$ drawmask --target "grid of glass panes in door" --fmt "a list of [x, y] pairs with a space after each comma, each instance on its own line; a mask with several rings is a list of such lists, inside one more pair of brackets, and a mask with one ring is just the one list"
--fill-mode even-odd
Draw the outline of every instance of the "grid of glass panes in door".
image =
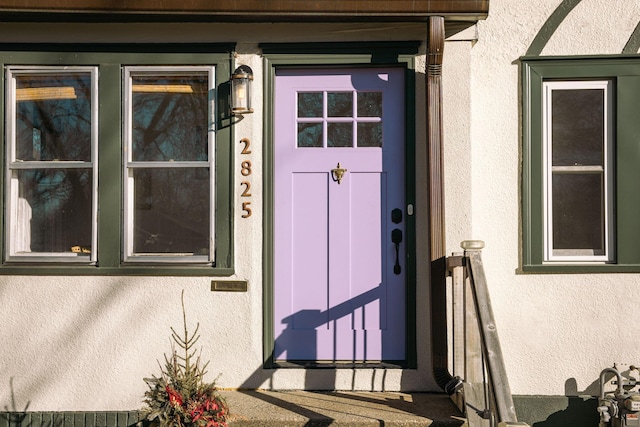
[[382, 124], [382, 92], [368, 91], [314, 91], [314, 92], [297, 92], [297, 147], [301, 148], [344, 147], [382, 147], [383, 143]]

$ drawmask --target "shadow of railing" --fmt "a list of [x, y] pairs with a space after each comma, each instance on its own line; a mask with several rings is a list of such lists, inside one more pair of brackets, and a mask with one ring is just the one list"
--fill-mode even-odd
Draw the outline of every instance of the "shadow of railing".
[[[287, 363], [302, 365], [309, 365], [318, 359], [318, 348], [319, 344], [318, 329], [332, 325], [333, 337], [333, 350], [331, 358], [322, 358], [323, 361], [336, 362], [340, 360], [342, 366], [346, 366], [344, 362], [349, 361], [337, 356], [337, 345], [338, 321], [351, 316], [351, 325], [361, 324], [363, 329], [367, 319], [367, 306], [374, 302], [378, 301], [378, 306], [382, 311], [386, 305], [386, 288], [380, 283], [379, 285], [359, 295], [349, 299], [326, 310], [308, 309], [300, 310], [282, 319], [286, 327], [275, 340], [274, 349], [272, 356], [272, 360], [275, 364], [284, 354], [288, 354]], [[367, 351], [365, 342], [362, 358], [356, 358], [355, 353], [356, 340], [354, 336], [351, 343], [354, 357], [349, 360], [353, 362], [367, 360]], [[383, 356], [387, 351], [388, 344], [383, 340], [386, 334], [383, 330], [382, 335], [381, 351]], [[380, 310], [378, 324], [382, 324], [384, 315]], [[365, 340], [367, 332], [365, 328]], [[295, 357], [300, 355], [305, 357]]]

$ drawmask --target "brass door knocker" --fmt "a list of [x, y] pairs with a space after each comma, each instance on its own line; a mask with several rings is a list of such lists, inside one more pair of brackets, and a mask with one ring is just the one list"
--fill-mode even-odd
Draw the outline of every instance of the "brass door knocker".
[[331, 170], [332, 178], [335, 181], [339, 184], [340, 184], [342, 179], [346, 171], [348, 170], [341, 167], [340, 162], [338, 162], [337, 167]]

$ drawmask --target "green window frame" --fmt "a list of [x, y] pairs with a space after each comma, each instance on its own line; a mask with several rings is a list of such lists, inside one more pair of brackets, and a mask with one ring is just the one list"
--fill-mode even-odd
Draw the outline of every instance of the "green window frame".
[[[188, 44], [46, 45], [0, 44], [0, 58], [5, 78], [0, 95], [5, 102], [0, 105], [2, 117], [15, 117], [18, 101], [33, 95], [34, 90], [27, 88], [18, 94], [15, 88], [17, 76], [33, 86], [45, 85], [37, 82], [43, 78], [73, 81], [75, 74], [90, 76], [92, 84], [89, 100], [81, 106], [91, 112], [79, 113], [58, 127], [71, 134], [78, 122], [91, 116], [91, 123], [82, 139], [89, 148], [83, 150], [78, 158], [60, 159], [44, 151], [39, 129], [30, 130], [31, 124], [22, 125], [23, 139], [15, 143], [16, 126], [9, 119], [0, 124], [6, 145], [0, 154], [5, 169], [0, 178], [4, 204], [2, 211], [4, 225], [0, 231], [3, 248], [1, 274], [74, 275], [144, 275], [225, 276], [233, 274], [232, 133], [232, 118], [229, 113], [228, 98], [234, 45]], [[196, 76], [208, 86], [199, 90], [207, 98], [196, 105], [206, 105], [208, 122], [197, 133], [199, 139], [206, 138], [206, 148], [189, 155], [175, 143], [173, 152], [181, 151], [181, 162], [152, 153], [142, 162], [131, 158], [131, 91], [127, 84], [131, 74], [143, 76], [149, 74], [160, 90], [170, 86], [162, 84], [165, 74], [175, 81]], [[143, 241], [131, 223], [141, 202], [133, 198], [134, 174], [160, 184], [168, 182], [163, 175], [196, 176], [203, 184], [203, 189], [196, 193], [209, 203], [208, 215], [200, 227], [211, 236], [201, 241], [194, 239], [181, 246], [195, 250], [132, 250], [131, 237]], [[85, 192], [93, 195], [85, 205], [89, 211], [84, 222], [92, 224], [79, 230], [63, 228], [68, 221], [58, 220], [56, 226], [64, 232], [88, 237], [86, 243], [73, 247], [73, 254], [64, 246], [55, 245], [47, 235], [38, 253], [24, 252], [25, 228], [14, 230], [18, 208], [30, 214], [22, 195], [24, 185], [44, 185], [77, 170], [93, 179], [84, 178]], [[47, 101], [50, 109], [69, 108], [73, 101]], [[61, 83], [56, 93], [73, 90], [68, 83]], [[33, 180], [33, 174], [50, 174], [53, 178]], [[181, 139], [196, 132], [183, 126]], [[28, 162], [15, 155], [18, 149], [27, 154]], [[32, 145], [44, 153], [31, 156]], [[148, 95], [144, 102], [154, 102], [154, 95]], [[36, 117], [31, 110], [25, 110], [27, 115]], [[44, 92], [36, 88], [40, 100]], [[182, 95], [170, 94], [173, 99]]]
[[[588, 273], [595, 272], [640, 272], [640, 224], [640, 197], [636, 188], [640, 182], [640, 151], [639, 147], [640, 123], [637, 116], [640, 109], [640, 56], [599, 56], [556, 58], [522, 58], [522, 122], [523, 128], [522, 173], [522, 271], [527, 272]], [[561, 219], [569, 210], [576, 215]], [[562, 142], [561, 138], [573, 138], [571, 143]], [[557, 231], [575, 224], [574, 229]], [[562, 225], [554, 229], [554, 221]], [[583, 187], [589, 181], [592, 188]], [[588, 97], [593, 101], [580, 102]]]

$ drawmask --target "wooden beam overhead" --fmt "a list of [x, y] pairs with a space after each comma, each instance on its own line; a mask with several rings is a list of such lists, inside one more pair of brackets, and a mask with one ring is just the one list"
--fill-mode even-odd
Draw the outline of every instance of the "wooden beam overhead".
[[240, 18], [267, 18], [271, 20], [314, 19], [330, 20], [334, 18], [367, 18], [378, 17], [386, 19], [419, 20], [426, 20], [428, 16], [442, 16], [448, 19], [463, 20], [475, 20], [487, 18], [490, 0], [303, 0], [165, 0], [161, 1], [151, 0], [0, 0], [0, 20], [9, 15], [40, 15], [44, 14], [103, 15], [176, 15]]

